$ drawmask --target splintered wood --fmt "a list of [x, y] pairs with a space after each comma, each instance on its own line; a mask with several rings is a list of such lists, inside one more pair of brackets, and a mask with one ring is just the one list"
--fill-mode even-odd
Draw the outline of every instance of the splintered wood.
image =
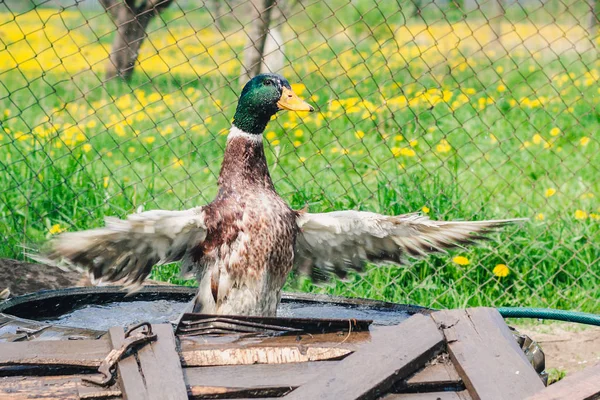
[[129, 350], [116, 365], [115, 378], [104, 387], [83, 380], [93, 374], [111, 350], [121, 348], [125, 339], [123, 328], [114, 328], [97, 340], [59, 341], [39, 341], [0, 343], [0, 398], [8, 400], [40, 399], [147, 400], [275, 398], [298, 399], [424, 400], [519, 399], [543, 400], [556, 399], [592, 399], [600, 396], [600, 364], [546, 388], [518, 345], [508, 327], [495, 309], [479, 308], [475, 309], [441, 311], [426, 315], [418, 314], [395, 326], [375, 326], [361, 332], [298, 333], [270, 336], [243, 333], [176, 337], [170, 325], [152, 325], [157, 340]]

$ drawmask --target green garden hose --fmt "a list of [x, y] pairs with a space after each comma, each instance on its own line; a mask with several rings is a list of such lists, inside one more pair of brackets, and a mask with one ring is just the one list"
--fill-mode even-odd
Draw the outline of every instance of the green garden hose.
[[590, 325], [600, 326], [600, 315], [595, 314], [571, 311], [543, 308], [515, 307], [499, 307], [498, 310], [502, 317], [507, 318], [522, 318], [545, 319], [579, 323]]

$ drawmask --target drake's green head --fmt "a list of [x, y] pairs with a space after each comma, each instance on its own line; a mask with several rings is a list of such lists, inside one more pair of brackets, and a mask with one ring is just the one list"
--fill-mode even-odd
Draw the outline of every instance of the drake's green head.
[[292, 90], [288, 81], [283, 77], [277, 74], [260, 74], [250, 80], [243, 89], [240, 97], [234, 118], [233, 123], [236, 127], [248, 133], [259, 134], [263, 132], [271, 117], [280, 110], [303, 111], [314, 111], [313, 107], [299, 98]]

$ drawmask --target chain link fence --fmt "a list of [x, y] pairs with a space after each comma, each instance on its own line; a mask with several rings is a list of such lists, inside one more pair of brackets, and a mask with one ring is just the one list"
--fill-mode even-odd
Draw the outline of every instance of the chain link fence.
[[[229, 126], [241, 88], [248, 76], [267, 69], [284, 74], [298, 94], [317, 107], [318, 112], [308, 115], [281, 113], [267, 126], [265, 145], [273, 179], [280, 194], [295, 208], [307, 207], [313, 212], [352, 208], [391, 214], [420, 211], [436, 219], [531, 218], [528, 222], [494, 235], [488, 243], [411, 263], [408, 267], [382, 266], [321, 287], [292, 275], [286, 289], [365, 297], [437, 307], [531, 305], [600, 312], [600, 183], [599, 176], [600, 64], [597, 53], [599, 1], [422, 1], [327, 0], [271, 1], [38, 1], [34, 2], [0, 1], [0, 180], [0, 257], [22, 258], [23, 247], [31, 247], [57, 232], [101, 226], [103, 215], [123, 216], [140, 208], [182, 209], [212, 201]], [[175, 266], [163, 266], [154, 270], [153, 278], [180, 283]]]

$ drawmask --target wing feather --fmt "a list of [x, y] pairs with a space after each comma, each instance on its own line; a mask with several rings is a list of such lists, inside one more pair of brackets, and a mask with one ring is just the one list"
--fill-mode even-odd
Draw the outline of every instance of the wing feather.
[[495, 229], [520, 220], [518, 219], [475, 221], [435, 221], [418, 213], [390, 216], [368, 212], [354, 211], [336, 211], [334, 212], [313, 214], [307, 213], [299, 215], [298, 222], [301, 232], [296, 242], [295, 259], [295, 266], [301, 273], [308, 274], [316, 280], [327, 279], [333, 274], [344, 278], [350, 270], [363, 271], [366, 261], [377, 264], [386, 263], [403, 264], [407, 257], [422, 257], [431, 253], [445, 253], [447, 249], [470, 244], [485, 238], [485, 234]]
[[202, 207], [181, 211], [154, 210], [130, 215], [125, 220], [109, 217], [105, 218], [105, 227], [83, 231], [61, 234], [51, 240], [46, 251], [33, 257], [39, 261], [52, 264], [68, 263], [88, 269], [95, 279], [111, 282], [122, 281], [127, 286], [137, 286], [149, 275], [153, 266], [187, 259], [193, 247], [202, 243], [206, 236], [206, 229]]

